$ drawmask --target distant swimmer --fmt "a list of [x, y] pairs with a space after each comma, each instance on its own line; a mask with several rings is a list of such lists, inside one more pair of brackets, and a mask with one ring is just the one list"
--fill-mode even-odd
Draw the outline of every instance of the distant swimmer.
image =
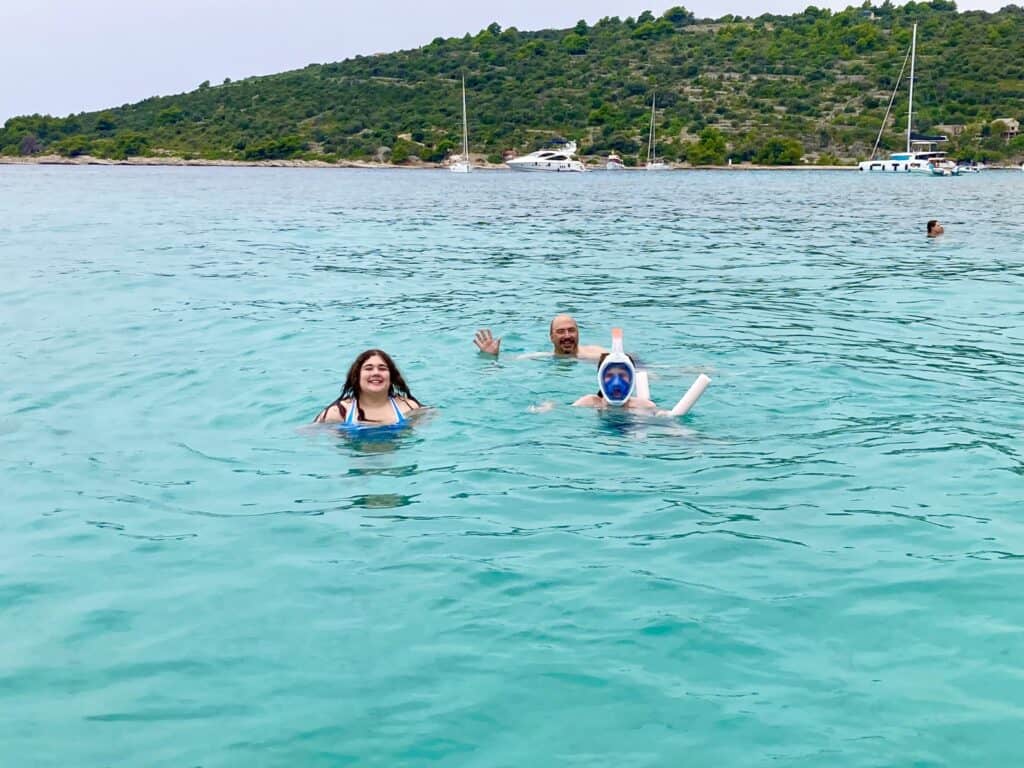
[[944, 234], [944, 228], [938, 220], [929, 220], [927, 223], [927, 238], [934, 238]]
[[[559, 314], [551, 321], [549, 329], [549, 336], [553, 346], [551, 354], [556, 357], [595, 360], [608, 351], [598, 345], [579, 345], [579, 328], [574, 318], [566, 314]], [[482, 353], [498, 356], [500, 350], [501, 338], [494, 338], [489, 328], [476, 331], [474, 343]]]
[[390, 356], [381, 349], [369, 349], [360, 354], [349, 368], [340, 396], [315, 417], [314, 423], [339, 423], [349, 427], [371, 426], [401, 426], [407, 423], [408, 414], [423, 407], [412, 395], [399, 370]]

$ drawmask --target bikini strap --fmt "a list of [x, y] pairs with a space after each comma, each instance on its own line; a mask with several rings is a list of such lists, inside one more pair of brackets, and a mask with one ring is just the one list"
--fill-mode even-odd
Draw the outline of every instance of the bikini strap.
[[[353, 397], [350, 408], [349, 408], [345, 419], [344, 424], [349, 425], [353, 425], [357, 423], [358, 405], [357, 400]], [[340, 407], [340, 400], [339, 405]]]
[[405, 418], [395, 398], [390, 396], [390, 401], [394, 409], [396, 416], [396, 424], [400, 424], [404, 422]]

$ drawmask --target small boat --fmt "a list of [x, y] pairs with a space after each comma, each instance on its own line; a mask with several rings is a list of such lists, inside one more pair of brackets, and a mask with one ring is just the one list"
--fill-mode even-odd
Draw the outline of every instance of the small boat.
[[577, 146], [575, 142], [569, 141], [560, 144], [558, 148], [541, 149], [523, 156], [513, 158], [506, 161], [506, 165], [513, 171], [546, 172], [583, 172], [585, 168], [582, 162], [572, 157], [577, 152]]
[[958, 175], [971, 174], [975, 174], [979, 173], [987, 167], [983, 164], [972, 161], [962, 161], [957, 163], [956, 167]]
[[652, 107], [650, 127], [649, 131], [648, 154], [645, 170], [650, 171], [659, 171], [668, 170], [668, 166], [665, 162], [657, 160], [656, 153], [656, 131], [655, 127], [656, 109], [656, 95], [652, 93]]
[[957, 163], [946, 157], [943, 152], [941, 157], [937, 157], [929, 161], [928, 166], [932, 175], [941, 176], [948, 176], [959, 175], [961, 171]]
[[911, 47], [908, 56], [910, 67], [908, 94], [909, 98], [906, 136], [906, 149], [902, 152], [893, 153], [886, 159], [874, 159], [878, 149], [893, 102], [898, 91], [903, 74], [902, 69], [898, 78], [870, 158], [858, 164], [858, 170], [868, 172], [892, 172], [917, 173], [936, 176], [951, 176], [958, 175], [957, 164], [947, 157], [945, 152], [938, 149], [939, 144], [949, 141], [946, 136], [927, 136], [915, 134], [912, 129], [914, 74], [916, 58], [917, 23], [913, 27]]
[[625, 168], [624, 164], [620, 156], [616, 153], [612, 153], [607, 157], [606, 170], [610, 171], [619, 170], [624, 170]]
[[462, 80], [462, 109], [463, 135], [462, 154], [453, 158], [454, 161], [449, 167], [450, 172], [457, 173], [469, 173], [472, 169], [469, 152], [468, 137], [468, 127], [466, 106], [465, 79], [463, 75]]

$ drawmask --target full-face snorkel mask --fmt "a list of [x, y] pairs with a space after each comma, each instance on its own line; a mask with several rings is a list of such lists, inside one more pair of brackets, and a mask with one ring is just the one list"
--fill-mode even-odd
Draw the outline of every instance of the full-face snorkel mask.
[[598, 369], [598, 382], [600, 391], [608, 404], [616, 406], [622, 406], [626, 404], [632, 395], [636, 374], [634, 365], [623, 349], [623, 337], [622, 330], [618, 328], [612, 328], [612, 350], [604, 359]]

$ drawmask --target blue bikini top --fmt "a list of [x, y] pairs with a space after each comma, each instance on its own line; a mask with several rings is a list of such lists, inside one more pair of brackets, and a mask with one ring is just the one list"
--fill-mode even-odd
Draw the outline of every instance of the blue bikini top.
[[340, 426], [345, 429], [349, 430], [360, 429], [396, 429], [404, 427], [408, 425], [408, 421], [403, 414], [395, 399], [392, 397], [389, 399], [396, 416], [396, 422], [392, 424], [360, 424], [358, 421], [358, 402], [353, 398], [351, 405], [346, 414], [346, 418]]

